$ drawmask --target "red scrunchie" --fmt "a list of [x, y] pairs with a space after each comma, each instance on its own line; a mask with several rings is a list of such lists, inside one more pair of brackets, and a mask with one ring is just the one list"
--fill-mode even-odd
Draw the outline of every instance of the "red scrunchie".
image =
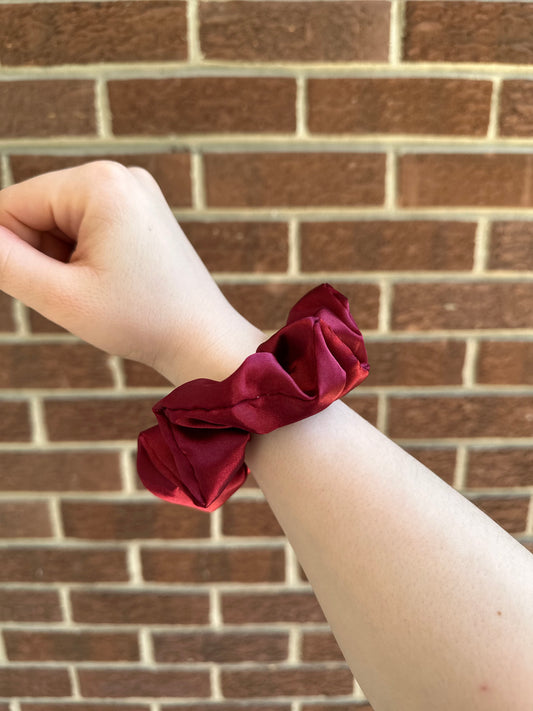
[[159, 424], [139, 434], [137, 466], [140, 477], [146, 488], [162, 499], [199, 509], [211, 511], [222, 505], [245, 480], [249, 471], [244, 461], [245, 449], [252, 433], [264, 434], [317, 413], [358, 385], [368, 374], [367, 356], [362, 336], [350, 313], [347, 299], [327, 283], [306, 294], [292, 309], [286, 325], [260, 346], [231, 376], [220, 382], [207, 379], [197, 379], [183, 384], [157, 403], [153, 409]]

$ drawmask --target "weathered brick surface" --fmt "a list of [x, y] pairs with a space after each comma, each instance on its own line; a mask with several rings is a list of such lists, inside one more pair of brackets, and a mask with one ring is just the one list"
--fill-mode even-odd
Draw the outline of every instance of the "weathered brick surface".
[[196, 670], [192, 671], [179, 669], [167, 670], [146, 670], [128, 667], [123, 668], [85, 669], [79, 670], [80, 689], [83, 696], [88, 697], [118, 698], [123, 697], [206, 697], [210, 695], [210, 682], [208, 670]]
[[52, 529], [47, 502], [39, 501], [10, 501], [0, 502], [0, 538], [28, 538], [41, 537], [46, 538], [52, 535]]
[[383, 133], [484, 136], [488, 127], [492, 87], [490, 82], [429, 78], [330, 79], [310, 79], [308, 91], [309, 111], [309, 128], [311, 132], [338, 134], [343, 133], [364, 134]]
[[301, 657], [303, 662], [331, 662], [344, 661], [344, 658], [334, 637], [329, 631], [304, 631], [302, 638]]
[[46, 632], [7, 630], [4, 633], [4, 641], [8, 660], [17, 662], [38, 661], [106, 661], [114, 662], [121, 661], [139, 661], [139, 651], [137, 635], [131, 632], [119, 633], [80, 631], [70, 632]]
[[[55, 702], [45, 703], [26, 703], [22, 702], [20, 705], [21, 711], [105, 711], [107, 707], [101, 701], [94, 703], [83, 703], [77, 702], [74, 707], [71, 703], [59, 703]], [[141, 704], [114, 704], [109, 707], [114, 711], [149, 711], [149, 706]]]
[[288, 653], [288, 633], [214, 632], [183, 632], [175, 633], [153, 633], [154, 654], [156, 661], [163, 663], [172, 663], [181, 662], [185, 663], [202, 662], [234, 663], [250, 661], [272, 663], [286, 660]]
[[0, 292], [0, 332], [10, 332], [15, 330], [15, 326], [12, 313], [13, 305], [13, 300], [9, 296], [2, 292]]
[[422, 447], [410, 447], [406, 450], [429, 469], [440, 477], [449, 485], [453, 486], [457, 454], [456, 449], [452, 447], [441, 449], [437, 447], [428, 448]]
[[516, 487], [528, 487], [533, 486], [533, 448], [524, 448], [519, 447], [501, 449], [497, 448], [483, 449], [472, 449], [468, 456], [468, 473], [466, 484], [467, 488], [493, 488]]
[[157, 135], [212, 132], [217, 133], [289, 133], [294, 131], [296, 123], [296, 84], [294, 80], [279, 78], [251, 78], [243, 77], [221, 78], [200, 77], [177, 79], [137, 79], [112, 81], [108, 83], [110, 106], [113, 118], [113, 130], [116, 135]]
[[313, 594], [305, 592], [251, 593], [223, 593], [221, 604], [223, 621], [228, 624], [259, 623], [288, 622], [324, 622], [324, 616]]
[[518, 271], [525, 270], [533, 270], [533, 222], [515, 221], [517, 222], [494, 222], [491, 227], [490, 238], [489, 268], [493, 269], [514, 270]]
[[21, 668], [5, 666], [0, 668], [0, 693], [5, 697], [66, 697], [71, 695], [71, 684], [67, 668], [50, 668], [28, 667]]
[[332, 696], [349, 694], [353, 687], [353, 676], [348, 669], [327, 669], [313, 667], [303, 669], [240, 670], [222, 671], [222, 689], [226, 697], [233, 698], [239, 698], [267, 696], [308, 696], [321, 695]]
[[523, 532], [526, 528], [528, 512], [530, 501], [530, 496], [488, 497], [476, 496], [471, 499], [479, 508], [508, 532], [513, 534]]
[[279, 3], [273, 2], [250, 3], [237, 0], [228, 2], [200, 2], [200, 31], [201, 47], [206, 58], [233, 61], [330, 61], [373, 61], [386, 60], [388, 55], [389, 13], [389, 3], [378, 0], [348, 0], [341, 2], [332, 0], [309, 3], [300, 1]]
[[22, 401], [0, 401], [0, 442], [7, 442], [11, 441], [18, 442], [23, 442], [31, 439], [31, 427], [29, 419], [29, 412], [27, 403]]
[[238, 501], [234, 499], [227, 502], [222, 511], [223, 521], [222, 528], [224, 535], [231, 536], [242, 536], [246, 537], [259, 536], [265, 536], [274, 537], [284, 535], [281, 528], [268, 504], [261, 501]]
[[0, 620], [13, 623], [19, 622], [26, 623], [58, 622], [62, 620], [62, 615], [58, 590], [44, 590], [28, 588], [10, 587], [5, 589], [0, 589]]
[[0, 63], [6, 65], [33, 65], [80, 64], [95, 62], [155, 61], [184, 59], [187, 55], [187, 26], [185, 2], [107, 2], [29, 3], [0, 6], [0, 25], [3, 29], [0, 44]]
[[38, 583], [62, 581], [67, 582], [88, 582], [93, 581], [118, 582], [129, 579], [124, 551], [114, 549], [70, 548], [45, 546], [41, 547], [19, 547], [8, 550], [0, 549], [0, 580], [6, 582], [34, 582]]
[[533, 342], [511, 341], [482, 341], [480, 345], [477, 369], [478, 369], [477, 380], [481, 383], [527, 385], [533, 385]]
[[465, 352], [465, 343], [461, 341], [446, 340], [413, 342], [367, 341], [367, 347], [369, 362], [373, 365], [367, 381], [368, 385], [397, 385], [420, 386], [461, 384]]

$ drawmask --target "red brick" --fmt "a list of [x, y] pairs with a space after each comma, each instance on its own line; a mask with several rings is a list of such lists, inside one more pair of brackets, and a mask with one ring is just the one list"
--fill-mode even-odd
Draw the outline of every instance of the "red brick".
[[177, 633], [154, 633], [153, 640], [155, 660], [160, 663], [190, 663], [203, 662], [234, 663], [251, 661], [256, 662], [274, 662], [286, 660], [288, 652], [288, 637], [287, 633], [213, 632], [183, 632]]
[[533, 487], [533, 448], [516, 447], [512, 449], [470, 449], [468, 457], [468, 470], [466, 484], [467, 488], [516, 487]]
[[366, 384], [373, 386], [382, 385], [395, 385], [424, 386], [461, 384], [465, 352], [465, 343], [461, 341], [443, 339], [439, 340], [406, 342], [398, 341], [375, 341], [368, 340], [366, 344], [371, 370]]
[[185, 2], [100, 2], [40, 3], [7, 5], [0, 7], [0, 23], [5, 33], [5, 41], [0, 43], [0, 62], [5, 65], [36, 65], [77, 64], [101, 62], [157, 61], [186, 59], [187, 55], [187, 23]]
[[147, 548], [141, 551], [144, 580], [163, 582], [189, 582], [208, 583], [225, 581], [250, 583], [263, 582], [282, 582], [285, 578], [285, 559], [284, 550], [280, 548], [236, 548], [232, 549], [222, 548], [199, 548], [192, 550], [180, 550]]
[[310, 79], [308, 84], [309, 128], [312, 133], [350, 134], [377, 134], [384, 133], [485, 136], [488, 128], [492, 88], [492, 82], [434, 78], [329, 78], [325, 79]]
[[502, 384], [533, 385], [533, 342], [525, 341], [481, 341], [479, 349], [477, 381], [481, 383]]
[[245, 501], [231, 500], [226, 503], [222, 510], [223, 521], [222, 526], [223, 535], [230, 536], [243, 536], [247, 537], [256, 536], [267, 536], [272, 537], [279, 536], [283, 536], [283, 532], [278, 522], [269, 506], [266, 502], [258, 501]]
[[531, 424], [533, 420], [533, 398], [526, 396], [467, 396], [461, 397], [452, 396], [448, 397], [390, 397], [389, 436], [399, 438], [441, 438], [510, 437], [529, 437], [531, 433]]
[[0, 580], [11, 582], [75, 582], [120, 581], [128, 580], [128, 574], [124, 551], [103, 549], [83, 548], [54, 548], [48, 547], [30, 548], [26, 547], [22, 548], [17, 547], [9, 550], [0, 550]]
[[[96, 120], [94, 100], [94, 82], [86, 80], [34, 80], [4, 81], [0, 83], [0, 104], [5, 108], [0, 114], [0, 134], [5, 138], [69, 136], [96, 135]], [[71, 107], [77, 107], [74, 112]]]
[[408, 154], [400, 157], [398, 174], [399, 192], [399, 204], [403, 207], [459, 206], [472, 207], [533, 207], [533, 156], [524, 154]]
[[62, 501], [61, 510], [64, 532], [67, 537], [98, 540], [148, 539], [153, 538], [162, 539], [205, 538], [210, 536], [210, 518], [201, 512], [155, 500], [146, 502], [100, 501]]
[[190, 703], [175, 705], [166, 705], [161, 708], [165, 711], [291, 711], [291, 705], [287, 703], [283, 703], [272, 701], [265, 703], [263, 700], [256, 704], [249, 701], [241, 702], [233, 700], [227, 703], [217, 701], [215, 704], [211, 703], [202, 704], [198, 703]]
[[257, 273], [286, 271], [288, 266], [288, 227], [286, 223], [278, 222], [235, 222], [182, 222], [181, 227], [210, 271], [221, 272], [252, 272]]
[[121, 633], [78, 631], [52, 631], [42, 632], [38, 631], [4, 630], [4, 639], [7, 657], [11, 661], [19, 662], [32, 661], [120, 661], [135, 661], [140, 660], [137, 633]]
[[[11, 172], [16, 183], [44, 173], [73, 167], [97, 160], [110, 160], [121, 163], [127, 167], [134, 166], [142, 167], [150, 172], [161, 188], [168, 203], [174, 207], [188, 207], [192, 205], [190, 154], [183, 152], [166, 153], [97, 154], [67, 155], [63, 156], [40, 154], [34, 154], [10, 155], [10, 162]], [[32, 311], [32, 332], [46, 332], [51, 329], [56, 331], [60, 329]]]
[[301, 707], [301, 711], [373, 711], [371, 706], [367, 703], [363, 702], [355, 702], [351, 703], [343, 703], [321, 704], [303, 704]]
[[521, 80], [512, 80], [508, 81], [504, 81], [502, 86], [500, 104], [499, 131], [502, 136], [518, 136], [527, 137], [533, 135], [533, 82]]
[[0, 503], [0, 537], [7, 538], [19, 538], [48, 537], [52, 535], [52, 531], [47, 502], [41, 501], [11, 501], [13, 502], [4, 501]]
[[533, 270], [533, 222], [517, 222], [496, 222], [492, 224], [490, 235], [489, 269]]
[[154, 79], [136, 79], [109, 81], [108, 88], [114, 135], [152, 135], [222, 133], [290, 133], [296, 130], [296, 84], [293, 79], [261, 77], [201, 77]]
[[94, 703], [82, 703], [78, 702], [65, 704], [54, 702], [49, 704], [45, 703], [25, 703], [21, 702], [20, 707], [21, 711], [107, 711], [150, 711], [150, 707], [143, 704], [122, 704], [104, 705], [100, 702]]
[[171, 591], [155, 592], [146, 589], [140, 592], [124, 590], [91, 590], [71, 590], [73, 618], [76, 622], [95, 624], [167, 624], [171, 625], [194, 624], [207, 624], [209, 620], [209, 597], [207, 593], [179, 593]]
[[477, 496], [470, 499], [473, 503], [509, 533], [519, 533], [525, 531], [527, 524], [527, 519], [530, 502], [530, 496], [519, 496], [499, 497], [491, 496], [483, 497]]
[[382, 205], [384, 200], [385, 155], [381, 154], [357, 153], [213, 153], [204, 155], [207, 203], [209, 207], [260, 207], [375, 206]]
[[17, 344], [0, 344], [0, 388], [80, 388], [113, 386], [113, 380], [106, 354], [88, 345], [79, 343]]
[[386, 61], [388, 57], [389, 31], [389, 3], [376, 0], [336, 2], [330, 0], [319, 2], [285, 2], [281, 5], [277, 2], [200, 2], [200, 34], [202, 51], [206, 59], [217, 59], [241, 61], [328, 61]]
[[124, 399], [98, 398], [89, 398], [85, 399], [58, 399], [44, 401], [45, 416], [49, 437], [52, 441], [66, 440], [79, 441], [118, 440], [136, 440], [139, 431], [155, 425], [155, 418], [151, 409], [157, 398], [130, 398]]
[[71, 687], [68, 670], [60, 668], [46, 668], [26, 667], [22, 668], [10, 667], [2, 667], [0, 671], [0, 695], [4, 697], [65, 697], [71, 695]]
[[15, 330], [15, 326], [12, 309], [14, 300], [10, 296], [0, 291], [0, 332], [11, 332]]
[[362, 417], [375, 426], [377, 425], [378, 407], [378, 400], [377, 396], [362, 396], [358, 394], [353, 395], [351, 394], [342, 399], [345, 403]]
[[460, 2], [428, 0], [424, 2], [417, 0], [407, 3], [404, 36], [404, 58], [412, 61], [451, 62], [522, 63], [529, 64], [533, 62], [533, 9], [528, 2]]
[[350, 694], [353, 688], [353, 677], [350, 671], [344, 668], [302, 667], [288, 669], [232, 670], [222, 670], [221, 677], [222, 693], [229, 698], [292, 696], [297, 697], [321, 695], [333, 696]]
[[57, 622], [62, 620], [61, 606], [57, 590], [39, 590], [20, 588], [11, 588], [7, 589], [0, 589], [0, 620], [7, 622]]
[[533, 327], [533, 284], [529, 283], [474, 282], [468, 283], [455, 282], [455, 283], [398, 284], [395, 288], [392, 321], [394, 329], [412, 331], [443, 329], [486, 329], [529, 328]]
[[[260, 328], [267, 330], [276, 330], [285, 324], [290, 310], [295, 303], [316, 284], [285, 284], [281, 283], [261, 284], [225, 284], [221, 286], [223, 292], [233, 306], [250, 321]], [[380, 292], [379, 287], [369, 284], [334, 284], [349, 300], [352, 313], [360, 328], [365, 329], [376, 328], [378, 321]]]
[[0, 401], [0, 442], [24, 442], [31, 440], [31, 429], [28, 406], [26, 402], [16, 401]]
[[422, 271], [437, 270], [467, 271], [472, 270], [476, 224], [465, 222], [433, 221], [370, 221], [351, 222], [304, 222], [301, 226], [301, 267], [303, 272], [322, 271]]
[[336, 640], [332, 633], [328, 631], [303, 631], [302, 638], [301, 658], [303, 662], [327, 662], [338, 661], [343, 662], [344, 658]]
[[119, 491], [122, 487], [121, 483], [119, 454], [114, 452], [74, 451], [47, 451], [7, 452], [0, 452], [0, 491], [54, 491], [58, 492], [73, 491]]
[[210, 679], [209, 670], [196, 670], [192, 671], [179, 669], [165, 670], [146, 670], [135, 668], [80, 669], [78, 671], [81, 695], [87, 697], [117, 698], [124, 697], [149, 697], [153, 698], [170, 697], [206, 697], [210, 695]]
[[221, 600], [222, 616], [225, 624], [275, 623], [279, 622], [294, 623], [309, 623], [324, 622], [325, 618], [314, 595], [306, 592], [236, 593], [222, 593]]
[[128, 360], [124, 360], [122, 364], [123, 366], [124, 376], [127, 387], [164, 387], [170, 390], [173, 386], [165, 377], [153, 369], [139, 362]]
[[456, 460], [456, 448], [450, 448], [443, 449], [435, 448], [409, 447], [407, 451], [414, 457], [447, 483], [453, 486]]

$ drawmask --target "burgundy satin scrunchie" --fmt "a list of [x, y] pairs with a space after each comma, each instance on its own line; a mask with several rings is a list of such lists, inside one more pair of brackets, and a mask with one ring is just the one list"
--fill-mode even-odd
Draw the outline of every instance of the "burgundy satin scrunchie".
[[307, 293], [291, 310], [286, 325], [260, 346], [231, 376], [220, 382], [207, 379], [197, 379], [183, 384], [157, 403], [153, 409], [159, 424], [139, 434], [137, 465], [139, 475], [145, 487], [157, 496], [172, 502], [212, 512], [224, 503], [245, 480], [249, 472], [244, 460], [246, 447], [252, 433], [264, 434], [317, 413], [358, 385], [368, 374], [367, 355], [362, 336], [350, 313], [347, 299], [327, 283]]

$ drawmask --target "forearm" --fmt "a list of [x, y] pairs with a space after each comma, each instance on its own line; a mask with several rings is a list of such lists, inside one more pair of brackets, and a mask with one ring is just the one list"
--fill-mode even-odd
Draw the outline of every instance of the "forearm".
[[247, 450], [247, 460], [306, 571], [347, 660], [376, 710], [436, 710], [525, 711], [533, 698], [533, 557], [480, 511], [343, 404], [336, 403], [321, 414], [263, 436], [255, 436]]

